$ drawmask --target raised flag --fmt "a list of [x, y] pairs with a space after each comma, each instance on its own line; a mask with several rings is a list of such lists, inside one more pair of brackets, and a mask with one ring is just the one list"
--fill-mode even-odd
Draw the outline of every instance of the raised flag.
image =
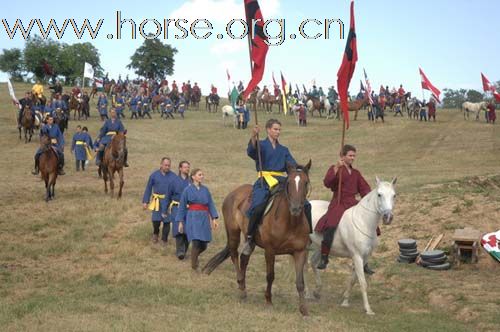
[[84, 78], [88, 78], [93, 79], [94, 75], [94, 70], [91, 64], [85, 62], [84, 67], [84, 72], [83, 76]]
[[272, 72], [273, 85], [276, 86], [277, 84], [276, 80], [275, 79], [274, 72]]
[[249, 27], [249, 36], [251, 37], [250, 56], [252, 64], [252, 77], [245, 90], [243, 96], [245, 100], [247, 99], [250, 94], [262, 79], [264, 73], [266, 56], [269, 48], [267, 41], [268, 39], [263, 30], [264, 20], [257, 0], [244, 0], [247, 26]]
[[[286, 116], [287, 114], [288, 109], [287, 106], [287, 98], [286, 85], [286, 81], [281, 71], [280, 73], [281, 77], [281, 81], [283, 93], [282, 93], [283, 111]], [[274, 79], [274, 74], [273, 77]]]
[[491, 256], [493, 258], [499, 262], [500, 262], [500, 231], [484, 234], [481, 240], [481, 244], [486, 252], [488, 252]]
[[437, 99], [439, 102], [439, 97], [441, 93], [440, 90], [435, 87], [429, 80], [424, 73], [420, 67], [419, 70], [421, 78], [421, 83], [422, 89], [425, 89], [431, 91], [432, 93]]
[[354, 2], [351, 0], [350, 13], [350, 27], [342, 62], [337, 74], [337, 84], [341, 107], [346, 125], [347, 130], [349, 127], [349, 115], [348, 94], [348, 90], [350, 82], [354, 73], [356, 63], [358, 59], [357, 51], [355, 27], [354, 10]]
[[97, 91], [101, 91], [103, 88], [103, 80], [98, 78], [95, 78], [94, 80], [96, 87], [99, 90]]
[[482, 81], [483, 87], [483, 91], [486, 92], [494, 92], [496, 91], [496, 87], [492, 84], [490, 82], [485, 76], [482, 72], [481, 74]]
[[14, 104], [21, 108], [21, 106], [17, 98], [16, 98], [14, 90], [12, 85], [10, 79], [8, 79], [7, 82], [9, 93], [9, 94], [11, 97]]
[[226, 69], [227, 80], [230, 81], [230, 75], [228, 69]]
[[500, 93], [499, 93], [495, 91], [493, 91], [493, 94], [497, 103], [500, 103]]
[[366, 71], [363, 67], [364, 79], [365, 77], [366, 90], [366, 94], [368, 98], [370, 105], [373, 105], [372, 92], [371, 85], [367, 76]]
[[365, 87], [364, 86], [362, 82], [362, 80], [360, 80], [360, 92], [366, 93]]

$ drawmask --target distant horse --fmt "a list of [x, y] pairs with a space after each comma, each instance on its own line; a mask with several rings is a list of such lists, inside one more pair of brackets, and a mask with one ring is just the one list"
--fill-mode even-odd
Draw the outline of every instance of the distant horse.
[[201, 92], [202, 91], [193, 89], [191, 95], [191, 104], [198, 109], [199, 109], [199, 105], [201, 98]]
[[68, 127], [68, 118], [64, 111], [61, 109], [59, 108], [55, 110], [54, 121], [59, 127], [60, 129], [62, 134], [64, 134], [64, 132]]
[[206, 97], [205, 102], [206, 100], [206, 109], [208, 112], [212, 112], [212, 108], [214, 108], [214, 112], [216, 113], [217, 112], [220, 98], [218, 95], [219, 94], [210, 94]]
[[[343, 301], [341, 306], [345, 307], [349, 306], [349, 299], [352, 287], [357, 279], [360, 285], [363, 299], [364, 308], [367, 314], [372, 315], [374, 314], [369, 304], [367, 294], [367, 285], [364, 272], [364, 267], [378, 243], [376, 231], [381, 217], [385, 225], [391, 224], [393, 217], [393, 210], [395, 195], [394, 185], [398, 179], [394, 178], [391, 182], [382, 182], [377, 177], [377, 186], [356, 205], [345, 211], [337, 228], [331, 250], [331, 255], [339, 257], [347, 257], [352, 259], [354, 265], [350, 281], [343, 295]], [[321, 280], [320, 275], [316, 267], [319, 262], [321, 254], [320, 248], [323, 235], [316, 232], [310, 235], [313, 253], [310, 260], [312, 268], [316, 278], [316, 288], [314, 295], [319, 298], [321, 290]], [[329, 202], [325, 201], [314, 200], [310, 202], [312, 206], [312, 217], [313, 229], [319, 220], [328, 210]]]
[[46, 193], [45, 198], [46, 202], [55, 198], [55, 186], [57, 178], [58, 172], [58, 162], [57, 153], [52, 146], [50, 138], [46, 135], [42, 135], [40, 139], [42, 153], [39, 159], [39, 168], [41, 175], [41, 177], [45, 183]]
[[222, 110], [223, 125], [225, 126], [227, 116], [228, 117], [232, 117], [233, 119], [233, 125], [235, 129], [236, 127], [238, 122], [239, 112], [236, 112], [234, 109], [231, 105], [224, 105], [221, 110]]
[[251, 92], [250, 95], [247, 100], [247, 105], [252, 105], [251, 109], [256, 111], [257, 110], [258, 100], [257, 101], [258, 95], [259, 90], [255, 90]]
[[357, 120], [358, 113], [361, 108], [369, 104], [368, 98], [365, 97], [364, 99], [361, 99], [349, 102], [349, 112], [355, 112], [354, 120]]
[[95, 83], [93, 83], [92, 86], [91, 92], [89, 98], [93, 99], [96, 94], [97, 96], [98, 91], [97, 87]]
[[87, 94], [83, 94], [81, 102], [80, 107], [81, 112], [85, 118], [86, 121], [90, 116], [90, 108], [89, 101], [90, 103], [90, 98]]
[[312, 117], [314, 116], [314, 111], [317, 110], [320, 116], [321, 118], [322, 116], [322, 111], [326, 110], [325, 109], [325, 107], [324, 102], [321, 102], [319, 98], [314, 97], [310, 96], [307, 101], [306, 104], [309, 111]]
[[104, 157], [101, 163], [102, 176], [104, 181], [105, 187], [105, 193], [108, 193], [107, 183], [108, 179], [110, 183], [111, 195], [112, 199], [114, 196], [114, 173], [118, 172], [120, 180], [119, 185], [118, 200], [122, 195], [122, 190], [124, 183], [124, 175], [123, 170], [126, 145], [126, 138], [123, 133], [119, 133], [114, 135], [111, 142], [109, 143], [104, 152]]
[[423, 103], [416, 98], [415, 97], [408, 101], [407, 111], [408, 115], [409, 118], [418, 119], [421, 107], [423, 107]]
[[[311, 160], [307, 165], [295, 167], [288, 165], [288, 177], [284, 185], [275, 196], [268, 213], [263, 218], [258, 230], [255, 235], [255, 243], [265, 251], [267, 288], [265, 293], [266, 303], [272, 306], [272, 296], [271, 292], [274, 275], [275, 256], [288, 254], [293, 256], [295, 264], [296, 280], [296, 287], [299, 294], [299, 309], [302, 315], [309, 315], [304, 295], [304, 268], [307, 258], [307, 249], [309, 242], [309, 226], [303, 208], [310, 186], [308, 173], [311, 165]], [[223, 203], [222, 210], [224, 216], [227, 238], [226, 247], [212, 258], [202, 270], [208, 275], [230, 256], [235, 268], [241, 297], [246, 299], [246, 271], [250, 256], [242, 254], [239, 259], [238, 254], [241, 233], [246, 234], [248, 226], [248, 218], [244, 215], [250, 204], [250, 198], [252, 190], [252, 185], [246, 184], [237, 188], [226, 196]]]
[[281, 98], [281, 94], [277, 95], [272, 95], [268, 92], [265, 92], [261, 97], [264, 107], [267, 113], [272, 113], [272, 109], [274, 104], [278, 104], [278, 110], [280, 113], [281, 109], [281, 102], [280, 104]]
[[464, 120], [465, 120], [467, 115], [467, 119], [469, 119], [469, 113], [472, 112], [476, 114], [476, 120], [479, 120], [479, 118], [481, 110], [487, 111], [487, 107], [488, 103], [483, 101], [483, 102], [476, 103], [468, 102], [464, 102], [462, 105], [462, 110], [464, 113]]
[[76, 120], [76, 115], [78, 111], [78, 120], [80, 120], [81, 116], [81, 104], [79, 100], [72, 94], [69, 103], [69, 113], [70, 115], [72, 110], [73, 112], [73, 119]]

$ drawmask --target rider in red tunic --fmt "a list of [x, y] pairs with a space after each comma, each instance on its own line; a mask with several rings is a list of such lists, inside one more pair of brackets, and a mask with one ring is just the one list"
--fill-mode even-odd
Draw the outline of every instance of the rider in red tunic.
[[403, 97], [405, 94], [406, 93], [401, 83], [399, 90], [398, 88], [398, 95], [401, 97]]
[[213, 84], [211, 87], [211, 93], [212, 95], [216, 95], [217, 93], [217, 89]]
[[[325, 186], [333, 191], [334, 193], [327, 212], [318, 222], [314, 231], [323, 232], [323, 240], [321, 246], [321, 261], [317, 269], [325, 269], [328, 263], [328, 258], [333, 241], [335, 232], [344, 212], [351, 207], [358, 203], [355, 195], [360, 194], [362, 198], [372, 190], [369, 185], [358, 170], [354, 169], [352, 166], [356, 156], [356, 150], [354, 146], [348, 145], [344, 145], [341, 158], [336, 165], [332, 165], [328, 170], [323, 181]], [[342, 171], [342, 181], [340, 203], [338, 197], [339, 175]]]

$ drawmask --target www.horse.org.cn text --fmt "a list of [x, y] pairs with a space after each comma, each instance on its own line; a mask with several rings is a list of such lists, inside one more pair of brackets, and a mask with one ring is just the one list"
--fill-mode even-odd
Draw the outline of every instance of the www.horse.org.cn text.
[[[17, 36], [26, 40], [32, 35], [40, 35], [44, 40], [55, 36], [59, 41], [65, 37], [75, 37], [79, 39], [85, 38], [96, 39], [104, 35], [107, 40], [119, 40], [129, 38], [134, 40], [139, 38], [148, 39], [169, 39], [182, 40], [190, 38], [201, 40], [216, 38], [220, 40], [229, 38], [235, 40], [247, 38], [250, 30], [246, 21], [242, 19], [233, 19], [226, 23], [221, 32], [215, 32], [214, 25], [207, 19], [197, 19], [190, 21], [186, 19], [144, 19], [138, 23], [132, 18], [122, 18], [121, 12], [117, 10], [113, 33], [105, 34], [102, 30], [104, 23], [104, 19], [98, 19], [94, 25], [89, 19], [85, 19], [80, 25], [76, 20], [67, 18], [63, 22], [50, 19], [48, 23], [34, 17], [28, 21], [19, 18], [14, 22], [3, 19], [1, 21], [8, 38], [13, 39]], [[337, 35], [339, 39], [344, 39], [344, 23], [339, 19], [309, 19], [300, 21], [295, 32], [287, 34], [286, 19], [271, 19], [263, 20], [261, 25], [259, 20], [252, 20], [252, 34], [262, 34], [268, 46], [275, 46], [282, 45], [286, 39], [294, 40], [298, 38], [307, 40], [328, 39]]]

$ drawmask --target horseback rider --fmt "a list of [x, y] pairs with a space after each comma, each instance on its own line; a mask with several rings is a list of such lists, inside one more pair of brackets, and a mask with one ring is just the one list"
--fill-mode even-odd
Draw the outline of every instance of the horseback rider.
[[[116, 109], [111, 109], [110, 114], [111, 118], [106, 120], [103, 125], [98, 136], [97, 140], [99, 140], [99, 146], [98, 153], [97, 157], [99, 164], [103, 161], [105, 148], [111, 141], [114, 135], [121, 133], [125, 133], [125, 128], [122, 123], [117, 117]], [[129, 167], [127, 160], [128, 150], [125, 146], [124, 155], [124, 167]]]
[[37, 80], [35, 85], [32, 88], [32, 93], [39, 99], [41, 99], [43, 95], [43, 86], [39, 80]]
[[[352, 165], [356, 157], [356, 147], [347, 144], [343, 146], [340, 160], [329, 168], [323, 181], [324, 185], [334, 192], [327, 213], [321, 217], [314, 231], [323, 233], [323, 240], [321, 244], [321, 260], [317, 268], [324, 269], [327, 267], [329, 254], [332, 246], [336, 230], [344, 212], [351, 207], [358, 203], [355, 197], [358, 193], [362, 197], [370, 193], [371, 189], [369, 185], [358, 170], [354, 169]], [[338, 196], [340, 172], [342, 173], [341, 191], [339, 200]], [[369, 274], [374, 273], [365, 264], [365, 272]], [[377, 227], [377, 235], [379, 235], [379, 230]]]
[[405, 89], [404, 89], [402, 84], [400, 84], [400, 86], [398, 90], [398, 95], [401, 97], [403, 97], [405, 94], [406, 93]]
[[217, 89], [212, 83], [211, 88], [211, 95], [213, 96], [217, 95]]
[[24, 110], [27, 106], [28, 107], [32, 114], [33, 122], [35, 118], [35, 111], [33, 108], [33, 104], [32, 95], [30, 91], [27, 91], [24, 98], [20, 99], [19, 102], [18, 106], [20, 107], [18, 114], [18, 128], [20, 128], [23, 115], [24, 115]]
[[328, 91], [328, 95], [327, 97], [331, 105], [332, 105], [336, 102], [338, 98], [338, 94], [333, 86], [331, 86]]
[[[260, 170], [257, 148], [257, 136], [260, 131], [258, 124], [254, 128], [247, 149], [247, 155], [256, 162], [256, 169], [258, 173], [258, 178], [253, 186], [251, 204], [246, 214], [249, 219], [247, 238], [242, 253], [246, 255], [250, 255], [254, 246], [254, 237], [266, 207], [270, 192], [275, 186], [286, 181], [287, 173], [287, 165], [295, 166], [298, 165], [287, 147], [280, 144], [278, 140], [281, 130], [281, 123], [276, 119], [269, 119], [266, 124], [267, 138], [263, 140], [259, 141], [262, 166]], [[306, 200], [304, 211], [310, 225], [311, 215], [311, 204]]]
[[319, 87], [318, 93], [320, 101], [321, 102], [323, 102], [325, 97], [325, 94], [322, 88], [323, 87]]
[[316, 86], [317, 85], [313, 85], [313, 87], [309, 95], [311, 96], [309, 97], [318, 98], [319, 100], [319, 92]]
[[50, 90], [52, 90], [54, 95], [57, 94], [62, 94], [63, 89], [62, 85], [59, 80], [56, 80], [55, 84], [49, 87]]
[[[40, 131], [40, 136], [46, 135], [50, 139], [52, 146], [57, 154], [58, 158], [58, 175], [64, 175], [65, 173], [63, 169], [64, 165], [64, 156], [63, 152], [64, 148], [64, 137], [58, 125], [54, 123], [54, 119], [52, 115], [47, 115], [47, 124], [43, 125]], [[42, 149], [40, 147], [36, 153], [34, 158], [35, 160], [35, 166], [32, 172], [33, 175], [38, 175], [39, 171], [39, 159], [42, 153]]]

